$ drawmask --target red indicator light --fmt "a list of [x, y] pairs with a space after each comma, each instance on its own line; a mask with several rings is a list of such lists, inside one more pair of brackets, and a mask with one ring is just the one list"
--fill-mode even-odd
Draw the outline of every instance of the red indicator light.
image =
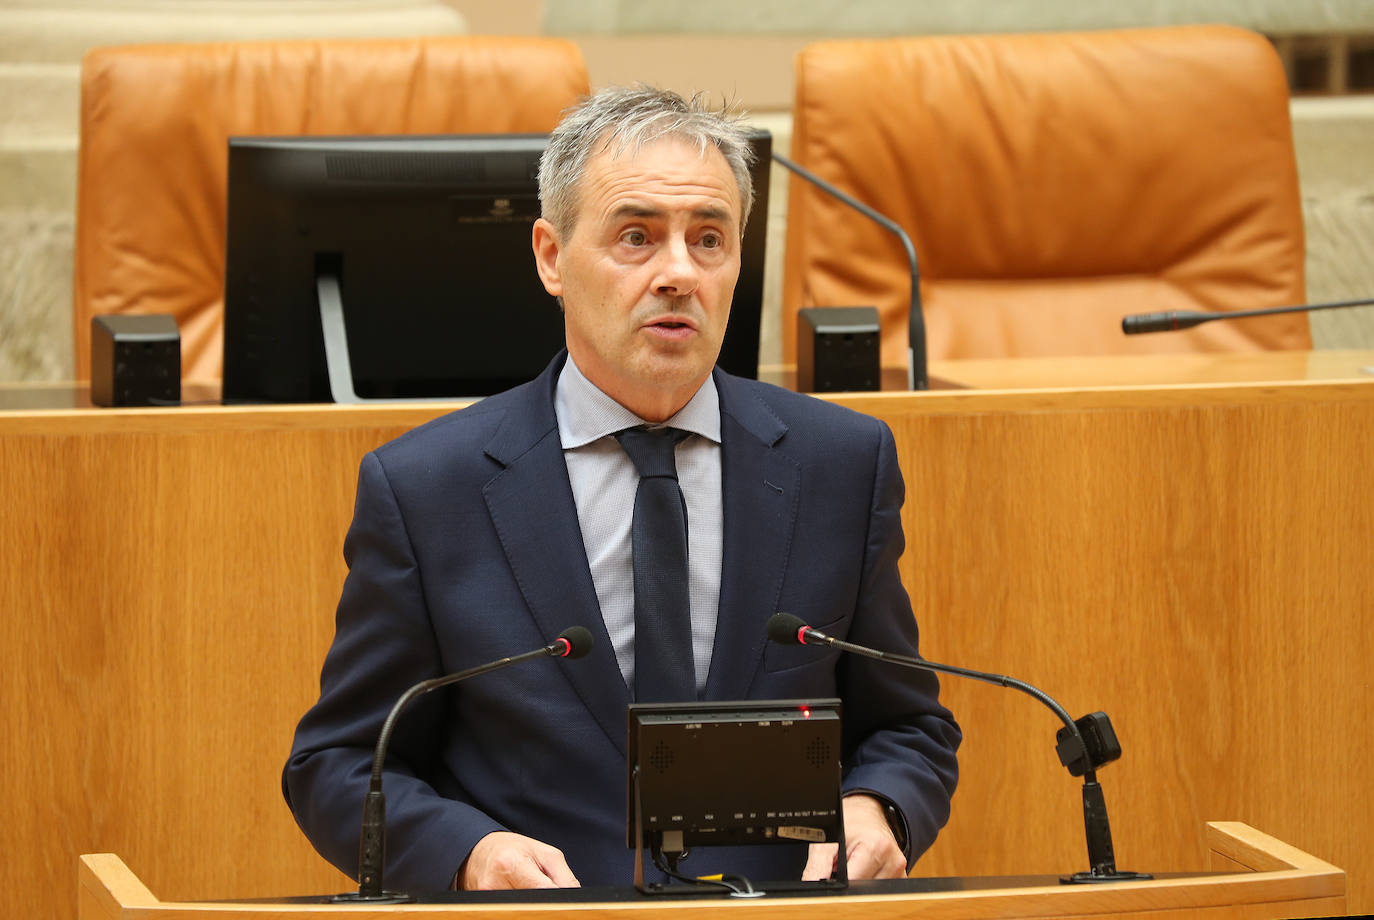
[[811, 711], [810, 707], [804, 706], [799, 709], [803, 718], [809, 719], [811, 716]]

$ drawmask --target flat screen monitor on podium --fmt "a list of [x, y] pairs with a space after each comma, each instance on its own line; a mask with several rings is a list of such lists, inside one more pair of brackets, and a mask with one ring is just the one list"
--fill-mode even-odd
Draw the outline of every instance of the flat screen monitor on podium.
[[[535, 377], [564, 343], [562, 314], [537, 277], [530, 246], [531, 226], [539, 214], [537, 170], [546, 135], [455, 135], [451, 136], [230, 138], [229, 151], [223, 391], [226, 402], [325, 402], [338, 399], [340, 354], [346, 355], [346, 380], [358, 399], [466, 398], [489, 395]], [[757, 377], [772, 135], [758, 130], [750, 135], [758, 159], [753, 169], [755, 204], [743, 243], [740, 274], [720, 360], [723, 369], [742, 376]], [[347, 340], [325, 358], [331, 329]]]
[[630, 704], [628, 715], [627, 776], [627, 846], [676, 851], [695, 846], [834, 842], [842, 839], [840, 699]]

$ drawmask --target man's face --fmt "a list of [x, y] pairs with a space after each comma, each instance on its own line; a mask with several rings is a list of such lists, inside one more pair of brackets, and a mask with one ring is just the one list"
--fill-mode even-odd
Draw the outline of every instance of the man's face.
[[610, 396], [648, 421], [662, 421], [686, 404], [710, 372], [719, 354], [740, 265], [740, 194], [724, 155], [710, 145], [704, 156], [683, 139], [667, 137], [617, 157], [603, 150], [589, 161], [579, 190], [577, 220], [569, 238], [561, 241], [548, 221], [536, 221], [533, 242], [539, 273], [548, 292], [563, 299], [568, 351], [586, 376]]

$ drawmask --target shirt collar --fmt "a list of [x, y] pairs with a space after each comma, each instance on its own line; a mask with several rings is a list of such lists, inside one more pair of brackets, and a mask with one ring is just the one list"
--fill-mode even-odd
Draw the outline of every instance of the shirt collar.
[[[561, 444], [565, 450], [584, 446], [604, 437], [628, 428], [650, 424], [617, 402], [588, 380], [570, 355], [559, 375], [555, 393], [555, 405]], [[719, 399], [712, 375], [708, 375], [707, 379], [684, 407], [662, 425], [696, 433], [719, 445], [721, 428]]]

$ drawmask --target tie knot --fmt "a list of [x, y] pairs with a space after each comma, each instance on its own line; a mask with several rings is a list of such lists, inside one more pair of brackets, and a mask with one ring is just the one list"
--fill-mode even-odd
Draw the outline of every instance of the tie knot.
[[634, 464], [641, 478], [661, 477], [676, 478], [675, 446], [689, 435], [687, 431], [668, 427], [656, 428], [635, 427], [618, 432], [614, 435]]

